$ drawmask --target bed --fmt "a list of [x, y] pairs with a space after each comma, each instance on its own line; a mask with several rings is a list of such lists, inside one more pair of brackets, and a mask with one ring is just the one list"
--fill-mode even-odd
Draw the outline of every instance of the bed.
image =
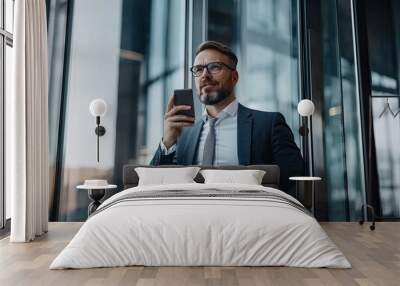
[[124, 191], [117, 194], [106, 200], [84, 224], [72, 240], [50, 265], [50, 269], [109, 267], [136, 265], [153, 266], [276, 266], [350, 268], [350, 264], [343, 254], [329, 238], [312, 215], [295, 199], [279, 190], [279, 168], [275, 166], [225, 166], [220, 168], [241, 170], [256, 169], [265, 171], [261, 185], [253, 185], [233, 183], [203, 183], [202, 175], [197, 175], [194, 183], [138, 186], [138, 176], [133, 165], [126, 165], [123, 172]]

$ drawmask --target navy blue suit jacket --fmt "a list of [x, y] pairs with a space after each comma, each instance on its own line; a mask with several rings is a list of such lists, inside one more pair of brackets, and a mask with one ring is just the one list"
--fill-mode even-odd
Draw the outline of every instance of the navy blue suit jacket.
[[[293, 135], [282, 114], [277, 112], [266, 112], [253, 110], [239, 104], [237, 118], [237, 137], [238, 159], [240, 165], [271, 164], [277, 164], [280, 168], [280, 185], [281, 189], [293, 195], [295, 190], [293, 184], [287, 179], [291, 176], [299, 176], [304, 174], [304, 162], [299, 149], [294, 141]], [[155, 165], [177, 164], [180, 165], [193, 165], [196, 160], [198, 145], [203, 124], [203, 119], [194, 124], [192, 128], [184, 128], [177, 141], [177, 151], [169, 155], [162, 155], [161, 147], [159, 146], [150, 164]]]

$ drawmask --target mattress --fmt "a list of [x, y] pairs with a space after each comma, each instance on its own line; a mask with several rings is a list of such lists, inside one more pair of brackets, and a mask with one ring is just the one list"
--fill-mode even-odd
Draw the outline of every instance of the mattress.
[[83, 225], [71, 241], [52, 262], [50, 269], [108, 267], [139, 265], [150, 266], [277, 266], [351, 268], [350, 263], [327, 235], [313, 216], [294, 198], [277, 189], [255, 185], [233, 184], [191, 184], [140, 186], [125, 190], [107, 199]]

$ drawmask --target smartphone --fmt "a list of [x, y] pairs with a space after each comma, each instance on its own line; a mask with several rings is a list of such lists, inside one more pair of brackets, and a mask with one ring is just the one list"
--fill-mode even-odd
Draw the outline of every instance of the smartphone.
[[177, 89], [179, 90], [174, 90], [174, 104], [175, 106], [182, 105], [187, 105], [192, 107], [188, 110], [184, 110], [177, 112], [177, 114], [182, 115], [190, 116], [191, 117], [195, 117], [194, 104], [193, 97], [193, 93], [192, 89]]

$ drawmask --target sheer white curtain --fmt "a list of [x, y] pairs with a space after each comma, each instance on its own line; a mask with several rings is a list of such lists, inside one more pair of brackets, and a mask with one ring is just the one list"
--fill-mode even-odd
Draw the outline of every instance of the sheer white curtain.
[[47, 231], [48, 223], [48, 193], [49, 188], [48, 175], [48, 83], [47, 34], [45, 0], [15, 0], [14, 39], [13, 57], [14, 63], [12, 89], [11, 97], [6, 98], [7, 109], [6, 116], [6, 186], [11, 189], [11, 233], [10, 242], [26, 242], [31, 240]]

